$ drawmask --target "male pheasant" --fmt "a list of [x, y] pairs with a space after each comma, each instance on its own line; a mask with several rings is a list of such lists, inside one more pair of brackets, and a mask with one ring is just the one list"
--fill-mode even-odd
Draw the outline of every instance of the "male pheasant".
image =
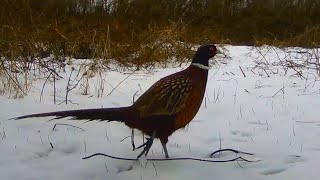
[[202, 102], [205, 92], [209, 67], [209, 59], [215, 56], [217, 52], [215, 45], [210, 44], [200, 46], [194, 56], [191, 65], [186, 69], [176, 73], [172, 74], [161, 79], [151, 86], [133, 105], [126, 107], [110, 108], [88, 109], [63, 111], [35, 114], [22, 116], [13, 118], [17, 120], [26, 118], [37, 117], [56, 116], [57, 119], [68, 117], [74, 117], [71, 119], [84, 120], [115, 121], [123, 122], [131, 128], [139, 129], [144, 133], [150, 136], [145, 143], [139, 146], [144, 148], [137, 158], [140, 158], [143, 154], [147, 155], [153, 143], [154, 138], [160, 139], [166, 158], [169, 157], [166, 145], [168, 141], [168, 137], [174, 132], [179, 129], [186, 126], [194, 117], [198, 111]]

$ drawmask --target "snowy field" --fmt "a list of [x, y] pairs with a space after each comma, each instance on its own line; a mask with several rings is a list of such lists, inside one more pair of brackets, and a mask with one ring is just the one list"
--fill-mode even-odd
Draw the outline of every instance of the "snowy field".
[[[168, 151], [172, 158], [190, 157], [214, 160], [225, 160], [241, 156], [249, 160], [261, 160], [257, 162], [242, 162], [214, 163], [187, 160], [183, 161], [174, 161], [148, 162], [143, 158], [138, 161], [124, 161], [98, 156], [85, 160], [81, 158], [99, 152], [120, 157], [135, 158], [141, 150], [132, 151], [130, 138], [125, 138], [131, 134], [131, 130], [121, 123], [113, 122], [109, 123], [101, 122], [67, 121], [66, 119], [50, 121], [50, 118], [33, 118], [16, 121], [7, 119], [26, 114], [71, 109], [109, 107], [127, 106], [160, 78], [185, 68], [188, 64], [179, 67], [165, 68], [158, 68], [151, 71], [123, 72], [109, 70], [88, 80], [88, 95], [83, 95], [83, 80], [69, 95], [70, 103], [58, 105], [65, 100], [65, 94], [70, 68], [59, 74], [64, 78], [57, 81], [57, 105], [53, 104], [53, 84], [46, 84], [40, 102], [40, 96], [45, 78], [33, 82], [31, 90], [24, 99], [9, 99], [4, 96], [0, 97], [0, 180], [103, 180], [107, 179], [114, 180], [124, 179], [137, 180], [186, 180], [190, 179], [257, 180], [318, 180], [320, 176], [319, 166], [320, 162], [320, 97], [320, 85], [315, 54], [318, 50], [309, 50], [294, 48], [284, 51], [272, 47], [254, 48], [250, 47], [226, 46], [227, 58], [221, 56], [216, 58], [218, 63], [211, 66], [205, 99], [196, 117], [185, 129], [178, 130], [169, 138]], [[209, 154], [221, 148], [230, 148], [255, 154], [253, 156], [230, 153], [223, 153], [215, 158], [210, 158]], [[160, 142], [156, 140], [147, 158], [165, 158]], [[134, 144], [141, 145], [143, 136], [136, 131]], [[64, 123], [75, 126], [58, 125], [54, 128], [55, 123]], [[80, 65], [75, 65], [75, 74]], [[103, 97], [97, 97], [103, 91]]]

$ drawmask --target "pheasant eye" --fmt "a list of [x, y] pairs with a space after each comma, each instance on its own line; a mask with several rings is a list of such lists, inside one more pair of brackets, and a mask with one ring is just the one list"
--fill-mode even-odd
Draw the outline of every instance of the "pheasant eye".
[[212, 47], [210, 47], [210, 50], [214, 50], [214, 48]]

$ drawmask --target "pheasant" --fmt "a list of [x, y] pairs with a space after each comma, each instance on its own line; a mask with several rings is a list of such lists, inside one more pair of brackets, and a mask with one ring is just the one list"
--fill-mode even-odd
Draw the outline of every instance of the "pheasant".
[[40, 117], [55, 116], [54, 120], [69, 117], [74, 120], [84, 120], [115, 121], [122, 122], [130, 128], [137, 129], [151, 137], [144, 143], [137, 148], [144, 148], [137, 158], [140, 158], [143, 154], [147, 156], [155, 138], [160, 139], [166, 158], [169, 158], [169, 156], [166, 145], [168, 141], [168, 137], [177, 130], [184, 127], [194, 118], [198, 111], [202, 102], [205, 92], [209, 67], [209, 59], [215, 56], [218, 52], [216, 46], [212, 44], [207, 45], [203, 45], [198, 48], [189, 67], [179, 72], [172, 74], [161, 79], [152, 85], [145, 93], [141, 95], [133, 105], [126, 107], [109, 108], [89, 109], [62, 111], [44, 113], [27, 115], [14, 118], [15, 120], [36, 117]]

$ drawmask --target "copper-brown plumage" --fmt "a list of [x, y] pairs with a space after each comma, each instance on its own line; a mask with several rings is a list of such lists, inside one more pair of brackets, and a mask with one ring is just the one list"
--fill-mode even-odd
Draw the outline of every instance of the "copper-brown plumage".
[[72, 119], [81, 120], [119, 121], [124, 123], [131, 128], [138, 129], [151, 137], [146, 143], [141, 146], [145, 148], [138, 157], [139, 157], [143, 154], [147, 155], [155, 137], [156, 138], [160, 139], [167, 158], [169, 156], [166, 148], [166, 144], [168, 141], [168, 137], [176, 130], [186, 126], [195, 116], [199, 109], [203, 99], [206, 87], [208, 72], [208, 60], [215, 55], [217, 51], [215, 45], [202, 45], [197, 51], [190, 66], [184, 70], [165, 77], [161, 79], [151, 86], [132, 106], [126, 107], [76, 110], [52, 112], [46, 113], [27, 115], [18, 117], [13, 119], [21, 119], [35, 117], [56, 116], [55, 120], [66, 117], [72, 117]]

